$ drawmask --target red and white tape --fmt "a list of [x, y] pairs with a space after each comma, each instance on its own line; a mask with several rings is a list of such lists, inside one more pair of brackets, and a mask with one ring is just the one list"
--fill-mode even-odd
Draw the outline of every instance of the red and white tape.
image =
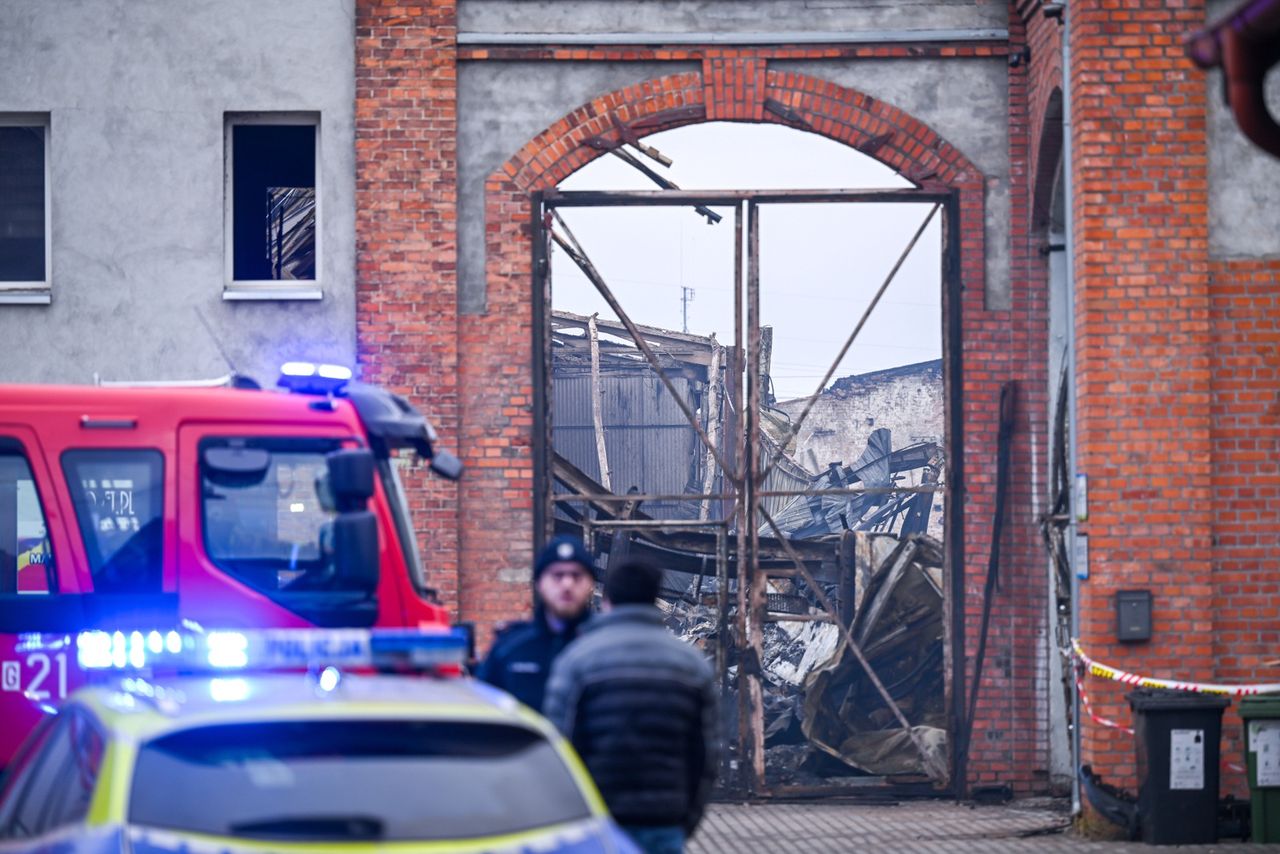
[[1083, 707], [1092, 720], [1104, 726], [1121, 730], [1131, 735], [1135, 732], [1132, 728], [1118, 723], [1110, 719], [1100, 716], [1094, 712], [1085, 690], [1083, 678], [1085, 670], [1084, 664], [1080, 661], [1075, 668], [1075, 684]]
[[1235, 696], [1244, 696], [1280, 692], [1280, 683], [1244, 684], [1224, 684], [1204, 683], [1162, 679], [1134, 674], [1103, 664], [1092, 659], [1082, 650], [1078, 639], [1072, 638], [1072, 653], [1088, 670], [1092, 675], [1139, 687], [1172, 689], [1178, 691]]

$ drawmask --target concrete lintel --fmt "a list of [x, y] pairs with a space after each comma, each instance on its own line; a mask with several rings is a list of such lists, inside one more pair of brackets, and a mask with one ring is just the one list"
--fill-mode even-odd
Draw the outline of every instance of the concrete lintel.
[[977, 29], [926, 29], [849, 31], [841, 32], [819, 31], [774, 32], [632, 32], [568, 33], [518, 33], [462, 32], [457, 35], [457, 45], [462, 46], [541, 46], [582, 45], [753, 45], [930, 43], [941, 42], [1008, 42], [1008, 29], [981, 28]]

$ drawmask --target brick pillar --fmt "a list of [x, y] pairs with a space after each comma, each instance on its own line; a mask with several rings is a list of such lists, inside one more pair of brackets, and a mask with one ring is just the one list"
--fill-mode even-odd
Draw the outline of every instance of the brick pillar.
[[[1094, 657], [1133, 672], [1210, 681], [1213, 674], [1212, 498], [1210, 474], [1210, 361], [1205, 84], [1184, 58], [1178, 37], [1206, 19], [1203, 1], [1171, 5], [1159, 0], [1136, 0], [1123, 4], [1074, 3], [1069, 6], [1071, 51], [1076, 302], [1078, 470], [1088, 475], [1090, 578], [1080, 583], [1079, 610], [1083, 646]], [[1136, 784], [1133, 737], [1083, 720], [1081, 763], [1091, 764], [1107, 781], [1133, 790]], [[1113, 593], [1120, 588], [1147, 588], [1154, 593], [1154, 637], [1147, 644], [1123, 645], [1114, 642]], [[1129, 721], [1123, 686], [1091, 679], [1091, 693], [1098, 715]]]
[[[456, 1], [450, 0], [356, 0], [357, 340], [362, 376], [405, 395], [426, 412], [439, 431], [444, 448], [458, 447], [456, 227]], [[438, 589], [446, 606], [456, 605], [458, 582], [458, 516], [456, 487], [416, 467], [404, 472], [429, 584]]]

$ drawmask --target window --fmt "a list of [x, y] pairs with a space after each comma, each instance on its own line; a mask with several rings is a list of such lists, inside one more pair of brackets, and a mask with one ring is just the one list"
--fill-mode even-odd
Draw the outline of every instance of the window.
[[0, 594], [46, 594], [57, 591], [56, 573], [48, 527], [30, 467], [19, 445], [13, 440], [0, 438]]
[[47, 115], [0, 114], [0, 302], [16, 303], [48, 303], [50, 256], [49, 235], [49, 119]]
[[31, 733], [21, 744], [13, 760], [5, 769], [0, 781], [0, 840], [30, 834], [18, 817], [19, 807], [32, 783], [36, 768], [54, 731], [64, 718], [43, 716], [39, 719]]
[[228, 115], [227, 126], [227, 244], [230, 279], [225, 296], [234, 299], [273, 298], [319, 298], [318, 279], [317, 181], [318, 119], [299, 114], [263, 115]]
[[342, 719], [205, 726], [168, 735], [140, 746], [129, 801], [129, 824], [216, 835], [294, 842], [456, 840], [513, 833], [591, 817], [590, 810], [563, 759], [541, 734], [524, 728], [500, 724], [435, 721]]
[[326, 454], [341, 447], [336, 440], [280, 439], [206, 439], [200, 443], [204, 539], [208, 557], [219, 567], [248, 585], [269, 594], [278, 591], [321, 591], [332, 588], [336, 582], [332, 557], [332, 521], [336, 514], [323, 492], [327, 469]]
[[62, 455], [62, 464], [72, 497], [96, 592], [107, 593], [160, 593], [162, 588], [163, 504], [163, 458], [159, 451], [147, 450], [69, 450]]
[[0, 809], [0, 838], [21, 838], [34, 837], [83, 820], [87, 814], [93, 789], [96, 784], [103, 751], [102, 734], [78, 711], [60, 713], [28, 763], [24, 762], [4, 794], [4, 802]]

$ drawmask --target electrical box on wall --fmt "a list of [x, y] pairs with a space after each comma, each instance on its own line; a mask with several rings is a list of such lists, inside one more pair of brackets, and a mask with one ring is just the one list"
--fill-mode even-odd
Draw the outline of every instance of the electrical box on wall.
[[1117, 625], [1117, 640], [1124, 642], [1138, 642], [1150, 640], [1152, 633], [1152, 596], [1150, 590], [1120, 590], [1115, 593], [1115, 606]]

